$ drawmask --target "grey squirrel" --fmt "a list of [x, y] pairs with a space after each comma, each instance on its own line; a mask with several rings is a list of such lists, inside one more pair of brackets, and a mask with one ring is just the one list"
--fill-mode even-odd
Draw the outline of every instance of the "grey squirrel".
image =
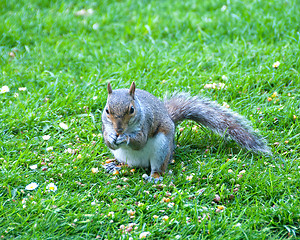
[[[148, 180], [154, 178], [159, 180], [167, 168], [169, 162], [172, 158], [174, 147], [175, 125], [180, 122], [187, 119], [192, 120], [212, 130], [222, 136], [228, 136], [246, 149], [271, 155], [271, 152], [263, 138], [256, 134], [246, 119], [230, 110], [221, 106], [214, 102], [200, 97], [191, 97], [187, 94], [183, 93], [178, 93], [163, 102], [151, 94], [143, 90], [137, 89], [133, 81], [129, 89], [122, 89], [112, 90], [110, 83], [108, 83], [107, 88], [108, 93], [107, 102], [102, 114], [102, 127], [105, 144], [108, 146], [118, 162], [137, 167], [151, 167], [151, 174]], [[105, 168], [109, 171], [116, 168], [116, 163], [105, 165]]]

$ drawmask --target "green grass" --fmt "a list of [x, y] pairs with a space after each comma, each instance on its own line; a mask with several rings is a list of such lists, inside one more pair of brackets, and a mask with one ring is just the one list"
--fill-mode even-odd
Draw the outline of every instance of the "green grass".
[[[295, 239], [300, 238], [300, 127], [299, 123], [300, 115], [299, 71], [300, 67], [300, 0], [238, 1], [205, 0], [125, 1], [86, 1], [0, 0], [0, 88], [7, 85], [11, 91], [0, 95], [0, 235], [2, 239], [119, 239], [139, 238], [141, 232], [150, 232], [149, 239]], [[161, 98], [172, 91], [184, 91], [208, 97], [221, 103], [226, 102], [234, 110], [247, 117], [268, 141], [275, 157], [267, 157], [247, 152], [232, 142], [226, 142], [205, 129], [192, 130], [194, 123], [186, 122], [181, 124], [185, 131], [176, 134], [175, 163], [169, 166], [173, 174], [166, 174], [162, 183], [158, 185], [143, 182], [142, 176], [147, 170], [139, 169], [132, 173], [126, 167], [120, 175], [112, 176], [104, 172], [101, 166], [112, 155], [104, 144], [101, 133], [101, 112], [105, 104], [106, 94], [106, 85], [109, 80], [114, 88], [129, 87], [131, 82]], [[226, 89], [204, 89], [205, 83], [225, 83]], [[80, 9], [93, 9], [93, 13], [87, 16], [75, 16]], [[40, 185], [35, 191], [26, 191], [25, 186], [35, 181]], [[55, 183], [58, 188], [56, 192], [47, 192], [46, 187], [49, 182]], [[122, 224], [128, 230], [131, 223], [136, 224], [128, 234], [122, 233]], [[58, 126], [62, 122], [70, 126], [66, 131]], [[271, 102], [267, 100], [275, 92], [279, 93]], [[277, 61], [281, 62], [277, 70], [271, 66]], [[90, 169], [98, 167], [100, 172], [93, 174]], [[41, 138], [45, 135], [52, 136], [47, 142]], [[136, 212], [132, 217], [127, 213], [130, 209]], [[35, 171], [29, 168], [36, 163], [38, 167]], [[223, 211], [216, 211], [218, 206], [225, 206]], [[163, 216], [169, 216], [169, 221], [163, 221]], [[192, 181], [185, 180], [194, 173]], [[26, 91], [20, 91], [19, 87], [27, 87]], [[221, 196], [219, 202], [214, 199], [217, 195]], [[67, 153], [68, 147], [76, 153]], [[164, 197], [170, 199], [169, 203], [163, 201]], [[227, 6], [226, 11], [221, 10], [223, 5]], [[46, 151], [51, 145], [54, 150]]]

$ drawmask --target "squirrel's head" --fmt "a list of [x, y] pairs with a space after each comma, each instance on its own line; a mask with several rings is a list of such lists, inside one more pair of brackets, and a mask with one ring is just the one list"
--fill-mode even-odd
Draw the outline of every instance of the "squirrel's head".
[[108, 121], [112, 123], [114, 129], [117, 135], [122, 135], [127, 128], [129, 124], [130, 120], [136, 116], [136, 112], [135, 91], [135, 84], [133, 81], [129, 89], [122, 89], [112, 90], [110, 83], [108, 83], [107, 88], [108, 94], [107, 103], [103, 113], [106, 117]]

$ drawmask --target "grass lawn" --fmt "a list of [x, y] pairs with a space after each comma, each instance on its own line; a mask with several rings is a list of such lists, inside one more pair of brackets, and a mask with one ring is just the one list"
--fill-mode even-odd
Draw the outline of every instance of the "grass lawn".
[[[193, 0], [87, 1], [0, 0], [0, 235], [0, 239], [138, 239], [145, 235], [150, 239], [300, 239], [300, 234], [300, 52], [300, 0], [211, 0], [199, 1]], [[101, 132], [101, 113], [106, 101], [106, 83], [111, 82], [113, 88], [128, 88], [133, 80], [138, 88], [145, 89], [160, 98], [173, 91], [183, 91], [208, 97], [246, 116], [268, 141], [274, 155], [270, 157], [255, 154], [242, 149], [232, 141], [228, 142], [191, 122], [184, 122], [177, 128], [175, 161], [169, 168], [160, 184], [146, 183], [141, 176], [148, 170], [124, 168], [119, 175], [113, 176], [104, 171], [102, 164], [113, 157], [103, 140]], [[31, 182], [39, 185], [33, 190], [25, 190]]]

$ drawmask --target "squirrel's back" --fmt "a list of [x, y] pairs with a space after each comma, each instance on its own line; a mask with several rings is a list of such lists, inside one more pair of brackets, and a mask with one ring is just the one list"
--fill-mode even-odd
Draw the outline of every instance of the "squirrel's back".
[[146, 124], [151, 126], [151, 128], [149, 132], [149, 137], [153, 137], [156, 133], [161, 132], [171, 132], [171, 134], [173, 134], [175, 130], [175, 126], [163, 101], [162, 101], [150, 93], [146, 91], [140, 89], [136, 89], [136, 97], [140, 104], [141, 108], [141, 109], [144, 113], [145, 119]]

